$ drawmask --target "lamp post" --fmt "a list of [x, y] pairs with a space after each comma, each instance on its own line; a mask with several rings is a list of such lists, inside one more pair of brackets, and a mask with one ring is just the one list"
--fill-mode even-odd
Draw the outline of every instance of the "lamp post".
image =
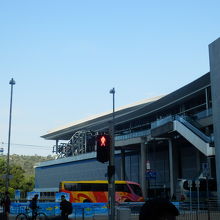
[[109, 211], [109, 220], [114, 220], [115, 218], [115, 160], [114, 156], [115, 146], [114, 132], [115, 114], [115, 88], [112, 88], [109, 93], [113, 95], [113, 106], [112, 119], [111, 138], [110, 157], [108, 171], [108, 176], [109, 190], [108, 195]]
[[11, 85], [11, 89], [10, 104], [9, 122], [8, 140], [8, 147], [7, 162], [7, 166], [6, 181], [6, 192], [8, 191], [9, 185], [9, 163], [10, 149], [10, 145], [11, 129], [11, 123], [12, 107], [12, 103], [13, 91], [13, 87], [15, 84], [15, 80], [12, 78], [9, 83]]

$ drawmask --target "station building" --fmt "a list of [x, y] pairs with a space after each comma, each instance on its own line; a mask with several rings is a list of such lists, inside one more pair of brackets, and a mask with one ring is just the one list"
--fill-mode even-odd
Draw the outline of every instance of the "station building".
[[[205, 170], [209, 177], [217, 179], [217, 186], [220, 190], [220, 179], [219, 175], [220, 167], [220, 98], [220, 38], [209, 45], [210, 63], [210, 71], [194, 81], [175, 91], [166, 95], [149, 99], [143, 101], [120, 109], [116, 109], [114, 121], [116, 179], [134, 181], [140, 183], [145, 197], [149, 197], [152, 191], [157, 192], [164, 191], [168, 192], [170, 196], [175, 195], [178, 179], [196, 179], [203, 175]], [[42, 192], [57, 191], [59, 186], [59, 182], [63, 180], [107, 180], [107, 163], [101, 163], [96, 160], [96, 155], [95, 136], [101, 132], [111, 132], [112, 118], [112, 112], [111, 112], [92, 117], [49, 132], [41, 137], [50, 140], [55, 140], [54, 150], [57, 154], [56, 160], [39, 163], [35, 168], [35, 190]]]

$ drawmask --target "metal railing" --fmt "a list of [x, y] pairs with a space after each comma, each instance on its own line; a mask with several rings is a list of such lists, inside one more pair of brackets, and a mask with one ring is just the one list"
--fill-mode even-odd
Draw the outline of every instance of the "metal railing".
[[175, 116], [175, 119], [182, 123], [184, 125], [194, 133], [198, 136], [204, 141], [207, 143], [211, 143], [211, 138], [208, 136], [204, 134], [204, 133], [194, 126], [188, 121], [187, 122], [187, 117], [179, 116]]
[[142, 130], [144, 131], [133, 132], [128, 134], [122, 135], [116, 135], [115, 137], [115, 141], [125, 140], [138, 137], [146, 136], [150, 134], [150, 130]]

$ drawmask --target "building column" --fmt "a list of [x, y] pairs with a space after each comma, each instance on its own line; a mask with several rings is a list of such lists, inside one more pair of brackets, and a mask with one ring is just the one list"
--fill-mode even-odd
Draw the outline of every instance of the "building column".
[[174, 177], [173, 162], [173, 151], [172, 140], [170, 139], [168, 139], [169, 149], [169, 168], [170, 184], [170, 195], [171, 199], [174, 193]]
[[121, 149], [121, 162], [120, 160], [121, 166], [121, 180], [125, 180], [125, 150], [123, 149]]
[[144, 199], [148, 198], [147, 197], [147, 192], [146, 175], [146, 159], [147, 149], [147, 145], [146, 145], [144, 140], [142, 140], [141, 145], [141, 152], [140, 159], [141, 157], [140, 164], [140, 182], [143, 194]]
[[220, 112], [220, 100], [219, 96], [220, 92], [220, 45], [220, 38], [219, 38], [213, 42], [209, 45], [209, 50], [210, 70], [211, 87], [212, 103], [212, 108], [213, 120], [214, 134], [215, 154], [216, 169], [217, 189], [218, 201], [220, 201], [220, 116], [219, 118]]
[[208, 96], [208, 90], [206, 87], [205, 92], [206, 106], [206, 116], [208, 116], [209, 103]]
[[57, 138], [56, 140], [56, 151], [55, 149], [57, 155], [58, 152], [59, 140]]

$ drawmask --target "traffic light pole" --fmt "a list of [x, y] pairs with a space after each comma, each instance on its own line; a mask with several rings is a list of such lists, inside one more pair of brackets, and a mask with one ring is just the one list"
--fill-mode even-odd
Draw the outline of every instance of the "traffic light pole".
[[108, 171], [108, 194], [109, 212], [109, 220], [114, 220], [115, 218], [115, 159], [114, 155], [115, 147], [114, 128], [115, 118], [115, 88], [114, 88], [110, 90], [110, 92], [113, 96], [113, 108], [112, 117], [111, 136], [111, 142], [110, 153], [110, 157]]

